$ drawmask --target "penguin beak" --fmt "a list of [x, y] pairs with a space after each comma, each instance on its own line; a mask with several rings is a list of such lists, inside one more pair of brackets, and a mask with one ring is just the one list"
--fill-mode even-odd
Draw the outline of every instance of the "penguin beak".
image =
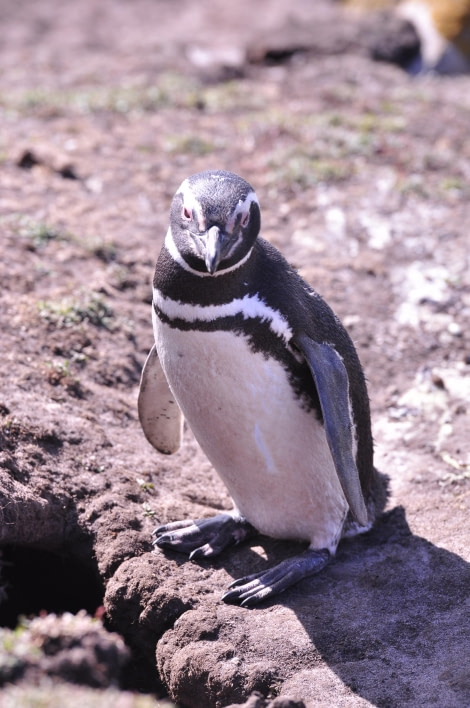
[[227, 236], [216, 226], [211, 226], [206, 233], [205, 246], [203, 255], [208, 273], [212, 275], [216, 272], [218, 266], [224, 254], [224, 247], [227, 241]]

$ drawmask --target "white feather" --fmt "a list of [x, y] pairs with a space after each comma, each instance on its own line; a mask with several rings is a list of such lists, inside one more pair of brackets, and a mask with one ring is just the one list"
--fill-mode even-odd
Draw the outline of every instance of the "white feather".
[[237, 508], [260, 532], [278, 538], [308, 540], [313, 548], [327, 548], [333, 553], [340, 537], [348, 507], [337, 477], [323, 427], [316, 419], [314, 413], [304, 410], [296, 399], [285, 371], [280, 363], [259, 353], [253, 352], [245, 338], [226, 331], [204, 332], [195, 330], [183, 331], [163, 323], [155, 317], [155, 338], [160, 359], [174, 396], [200, 445], [226, 485]]
[[201, 322], [210, 322], [223, 317], [234, 317], [240, 314], [246, 319], [255, 318], [268, 322], [270, 329], [277, 335], [282, 337], [287, 344], [291, 340], [293, 333], [285, 317], [279, 312], [270, 307], [256, 295], [246, 295], [242, 298], [236, 298], [229, 302], [217, 305], [195, 305], [178, 301], [165, 296], [158, 289], [154, 288], [153, 295], [153, 300], [157, 308], [171, 320], [176, 319], [182, 319], [188, 323]]

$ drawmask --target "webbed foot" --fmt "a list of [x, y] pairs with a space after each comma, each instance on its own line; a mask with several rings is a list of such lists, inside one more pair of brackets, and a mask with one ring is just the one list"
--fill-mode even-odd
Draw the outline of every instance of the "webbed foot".
[[331, 558], [330, 554], [326, 549], [317, 551], [310, 549], [303, 553], [287, 559], [270, 569], [253, 574], [237, 580], [230, 584], [228, 591], [223, 595], [222, 599], [225, 603], [236, 604], [245, 607], [251, 607], [272, 596], [282, 592], [302, 579], [319, 572], [327, 565]]
[[188, 554], [190, 559], [219, 555], [226, 547], [236, 544], [249, 537], [257, 535], [256, 529], [241, 516], [225, 513], [208, 519], [176, 521], [157, 527], [152, 534], [156, 537], [152, 545], [169, 549]]

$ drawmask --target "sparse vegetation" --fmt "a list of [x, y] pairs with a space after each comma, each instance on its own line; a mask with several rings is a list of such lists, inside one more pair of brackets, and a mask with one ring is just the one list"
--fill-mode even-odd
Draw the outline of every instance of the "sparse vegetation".
[[136, 478], [136, 481], [141, 490], [147, 492], [153, 492], [155, 489], [155, 485], [151, 482], [149, 482], [141, 478]]
[[154, 697], [141, 694], [124, 694], [116, 689], [99, 690], [77, 686], [65, 685], [54, 685], [52, 689], [48, 687], [30, 686], [18, 686], [10, 685], [2, 688], [2, 707], [7, 708], [76, 708], [77, 704], [91, 708], [114, 708], [123, 704], [127, 708], [170, 708], [175, 704], [165, 701], [155, 701]]
[[83, 389], [80, 380], [73, 371], [70, 360], [67, 359], [63, 360], [57, 360], [46, 362], [46, 378], [49, 383], [54, 386], [63, 386], [70, 394], [80, 398], [84, 395]]
[[210, 154], [217, 149], [215, 142], [201, 137], [197, 135], [173, 135], [175, 136], [170, 136], [165, 140], [166, 149], [169, 153], [176, 154], [180, 153], [185, 154], [192, 154], [201, 156]]
[[142, 505], [143, 510], [144, 514], [144, 517], [153, 519], [156, 517], [157, 513], [155, 510], [154, 511], [146, 501]]
[[123, 114], [136, 113], [151, 113], [166, 107], [191, 107], [199, 102], [200, 86], [198, 81], [170, 72], [164, 72], [159, 77], [158, 83], [153, 85], [137, 84], [109, 86], [91, 85], [74, 89], [60, 90], [38, 87], [33, 89], [13, 91], [0, 94], [0, 106], [6, 111], [23, 115], [34, 114], [57, 116], [68, 113], [83, 114], [91, 114], [110, 112]]
[[284, 151], [280, 151], [272, 157], [269, 165], [271, 173], [269, 181], [273, 184], [285, 184], [289, 187], [308, 188], [323, 182], [327, 183], [340, 181], [351, 175], [352, 166], [338, 159], [322, 159], [313, 155], [309, 155], [308, 151], [297, 148]]
[[26, 215], [19, 215], [15, 217], [14, 229], [17, 233], [19, 237], [26, 240], [31, 250], [39, 250], [43, 248], [51, 241], [66, 241], [71, 239], [71, 235], [63, 229], [45, 222], [36, 220]]
[[38, 308], [39, 316], [44, 320], [57, 328], [68, 328], [84, 322], [99, 327], [103, 327], [110, 330], [114, 328], [114, 316], [112, 311], [105, 301], [102, 296], [96, 293], [83, 293], [80, 297], [76, 298], [70, 297], [65, 297], [56, 301], [52, 300], [48, 301], [44, 300], [38, 302]]
[[113, 262], [116, 255], [116, 247], [113, 242], [98, 235], [90, 236], [77, 235], [61, 226], [52, 224], [46, 221], [36, 219], [26, 214], [15, 214], [2, 218], [0, 222], [8, 223], [13, 232], [26, 243], [27, 250], [38, 251], [44, 250], [51, 243], [72, 243], [81, 248], [87, 254], [92, 254], [105, 263]]

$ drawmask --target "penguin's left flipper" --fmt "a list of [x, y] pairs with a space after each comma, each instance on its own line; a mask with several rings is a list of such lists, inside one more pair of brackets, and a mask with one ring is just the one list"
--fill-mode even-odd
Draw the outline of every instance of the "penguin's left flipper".
[[315, 550], [309, 549], [303, 553], [287, 559], [270, 569], [244, 577], [231, 583], [228, 590], [222, 597], [223, 601], [230, 604], [238, 604], [244, 607], [251, 607], [270, 597], [281, 593], [299, 581], [321, 571], [328, 563], [331, 557], [328, 550]]
[[319, 343], [302, 333], [296, 339], [296, 343], [302, 351], [313, 376], [321, 406], [327, 440], [342, 489], [353, 517], [361, 526], [368, 525], [368, 517], [353, 451], [353, 436], [354, 424], [351, 416], [349, 394], [349, 378], [342, 359], [333, 347], [326, 343]]
[[171, 454], [177, 451], [181, 445], [183, 421], [181, 412], [171, 392], [166, 378], [162, 368], [154, 345], [150, 351], [144, 366], [142, 373], [138, 398], [138, 414], [142, 428], [147, 439], [153, 447], [163, 454]]

